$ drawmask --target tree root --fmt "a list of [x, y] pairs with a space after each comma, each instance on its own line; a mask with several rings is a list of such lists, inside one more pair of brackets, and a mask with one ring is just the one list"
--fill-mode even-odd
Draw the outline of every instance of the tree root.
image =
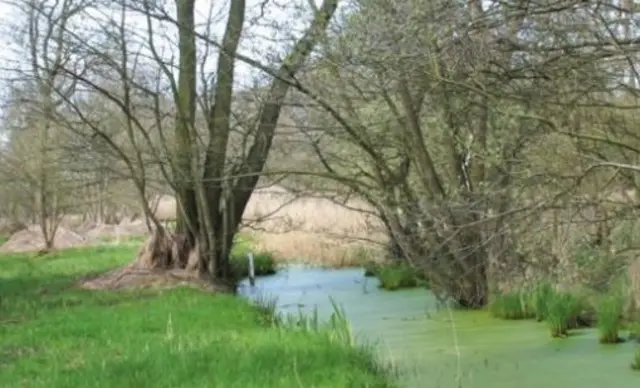
[[136, 288], [168, 288], [187, 285], [213, 292], [235, 292], [234, 286], [212, 282], [210, 278], [205, 278], [199, 274], [199, 253], [197, 245], [191, 248], [186, 237], [182, 235], [172, 234], [164, 230], [155, 230], [147, 240], [132, 263], [122, 268], [102, 274], [96, 277], [81, 279], [78, 284], [82, 288], [95, 290], [100, 289], [112, 290]]

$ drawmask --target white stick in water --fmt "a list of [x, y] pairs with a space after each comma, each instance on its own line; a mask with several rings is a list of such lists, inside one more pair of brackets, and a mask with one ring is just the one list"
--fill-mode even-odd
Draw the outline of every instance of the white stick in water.
[[249, 280], [251, 286], [255, 286], [255, 274], [254, 261], [254, 257], [252, 252], [248, 252], [247, 257], [248, 260]]

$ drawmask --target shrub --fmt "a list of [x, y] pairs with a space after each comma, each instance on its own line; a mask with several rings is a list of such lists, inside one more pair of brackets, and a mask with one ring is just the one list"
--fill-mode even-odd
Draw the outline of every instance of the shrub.
[[549, 325], [552, 337], [557, 338], [567, 337], [569, 327], [575, 326], [575, 322], [580, 309], [580, 304], [578, 299], [570, 293], [566, 292], [553, 292], [548, 299], [547, 306], [546, 319]]
[[621, 324], [621, 316], [623, 311], [624, 303], [622, 296], [617, 293], [610, 293], [603, 296], [597, 301], [596, 312], [597, 325], [600, 335], [600, 343], [609, 344], [620, 342], [619, 332]]
[[528, 294], [516, 291], [516, 292], [503, 293], [494, 295], [489, 305], [489, 312], [495, 317], [503, 319], [514, 320], [534, 318], [535, 314], [534, 310], [532, 309], [529, 301], [531, 298]]
[[395, 290], [407, 288], [412, 288], [420, 286], [426, 286], [426, 280], [417, 270], [407, 264], [401, 263], [395, 263], [379, 266], [376, 272], [376, 275], [380, 282], [380, 287], [387, 290]]

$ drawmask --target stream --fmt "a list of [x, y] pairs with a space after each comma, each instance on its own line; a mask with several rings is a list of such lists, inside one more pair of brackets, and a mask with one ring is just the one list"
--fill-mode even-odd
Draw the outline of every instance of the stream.
[[364, 277], [362, 269], [348, 269], [332, 270], [294, 266], [290, 266], [272, 276], [256, 278], [256, 287], [250, 287], [247, 280], [241, 284], [240, 293], [249, 299], [269, 297], [277, 298], [278, 310], [285, 313], [312, 312], [315, 306], [321, 319], [327, 319], [333, 311], [331, 299], [342, 306], [358, 340], [375, 344], [381, 356], [399, 369], [403, 386], [421, 388], [605, 388], [640, 388], [640, 373], [631, 370], [630, 365], [636, 344], [629, 342], [618, 345], [599, 345], [595, 329], [576, 330], [567, 340], [551, 340], [546, 324], [532, 321], [503, 321], [492, 318], [485, 312], [439, 309], [435, 298], [425, 288], [390, 292], [379, 289], [377, 279]]

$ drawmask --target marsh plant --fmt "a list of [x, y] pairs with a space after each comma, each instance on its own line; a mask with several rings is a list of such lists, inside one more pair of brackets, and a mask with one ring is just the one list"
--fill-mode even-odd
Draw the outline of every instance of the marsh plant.
[[489, 305], [489, 310], [492, 315], [498, 318], [512, 320], [529, 319], [535, 317], [535, 312], [530, 303], [530, 296], [525, 292], [514, 291], [514, 292], [502, 293], [494, 295]]
[[[254, 271], [256, 276], [264, 276], [276, 274], [276, 262], [273, 255], [269, 252], [257, 252], [253, 254], [254, 262]], [[239, 252], [234, 252], [231, 256], [231, 266], [234, 277], [238, 280], [249, 276], [248, 251], [243, 250], [239, 250]]]
[[424, 275], [420, 273], [420, 271], [405, 263], [391, 263], [389, 264], [384, 264], [378, 267], [375, 273], [380, 282], [380, 287], [386, 290], [396, 290], [424, 286], [428, 286]]
[[629, 336], [629, 340], [632, 340], [637, 342], [640, 343], [640, 322], [632, 322], [628, 324]]
[[631, 365], [631, 367], [633, 370], [640, 371], [640, 346], [637, 346], [635, 351]]
[[546, 320], [548, 322], [552, 338], [563, 338], [567, 336], [570, 328], [575, 326], [576, 319], [580, 310], [580, 302], [573, 294], [566, 292], [553, 292], [548, 299], [547, 305]]
[[537, 321], [542, 321], [547, 318], [548, 310], [548, 303], [549, 299], [553, 296], [554, 292], [552, 285], [548, 282], [544, 282], [537, 285], [533, 290], [530, 295], [530, 299], [531, 307], [534, 312], [534, 316]]
[[364, 265], [364, 276], [367, 277], [376, 277], [381, 264], [375, 261], [371, 260], [367, 261]]
[[260, 295], [253, 300], [256, 307], [261, 313], [261, 319], [264, 324], [281, 330], [309, 332], [320, 332], [325, 333], [330, 341], [349, 346], [356, 346], [355, 342], [355, 338], [343, 307], [338, 304], [332, 297], [330, 300], [333, 311], [327, 322], [320, 322], [318, 311], [316, 306], [309, 315], [300, 309], [297, 313], [292, 313], [282, 314], [277, 312], [277, 299], [262, 295]]
[[613, 292], [608, 293], [608, 294], [601, 296], [596, 305], [596, 313], [597, 325], [600, 337], [599, 336], [600, 343], [607, 344], [611, 344], [621, 342], [619, 334], [624, 306], [624, 299], [619, 293]]

